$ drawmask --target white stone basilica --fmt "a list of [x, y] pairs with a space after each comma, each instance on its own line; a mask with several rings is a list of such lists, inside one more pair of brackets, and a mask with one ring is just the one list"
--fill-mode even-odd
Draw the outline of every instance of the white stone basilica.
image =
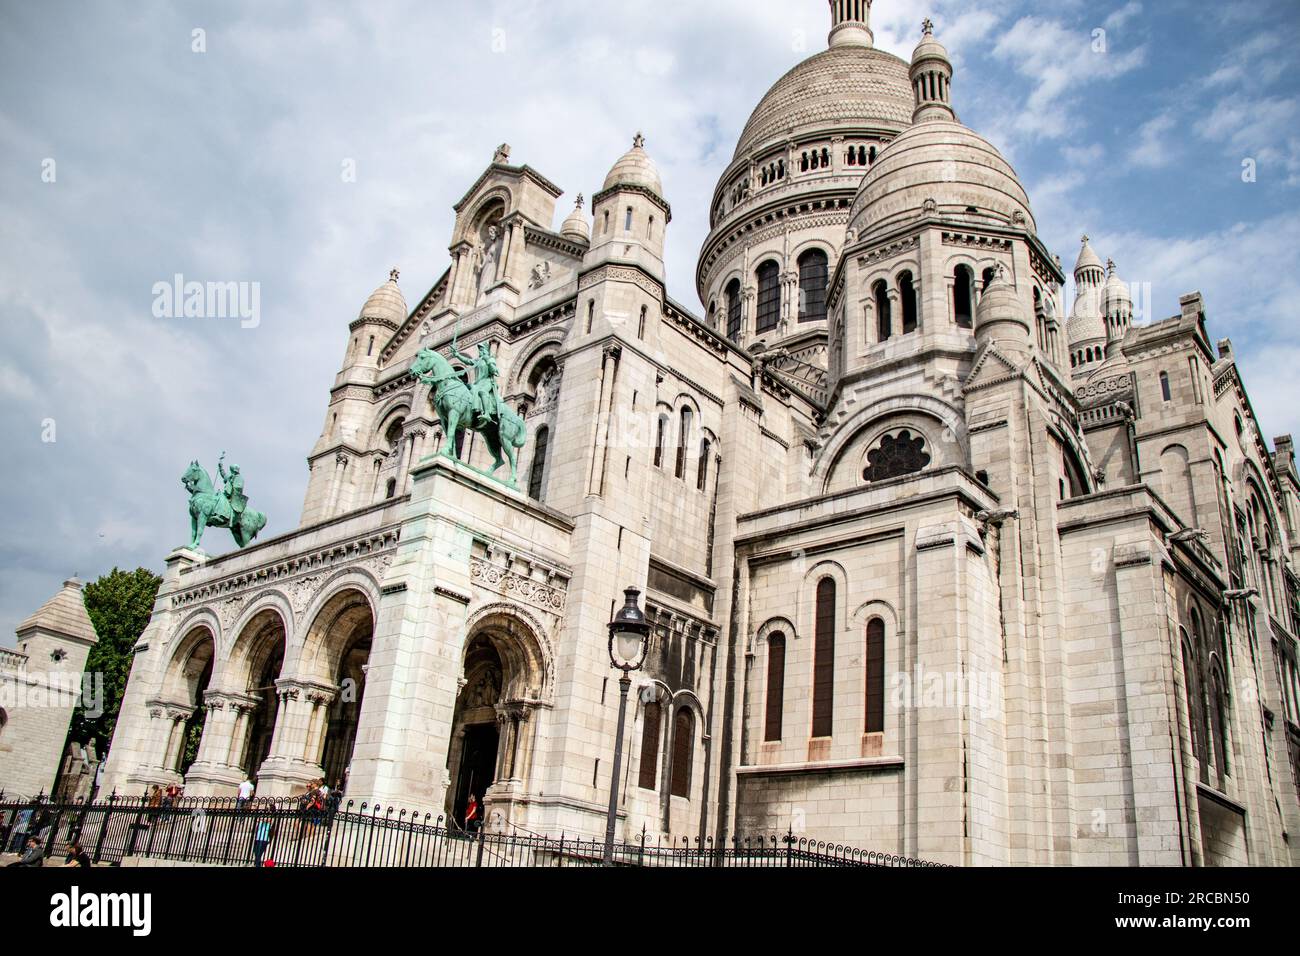
[[[1289, 437], [1266, 445], [1227, 341], [1212, 343], [1202, 297], [1188, 294], [1173, 318], [1134, 326], [1129, 290], [1085, 241], [1075, 269], [1077, 301], [1065, 304], [1062, 264], [1040, 241], [1027, 193], [997, 149], [957, 120], [951, 60], [928, 26], [909, 63], [873, 47], [869, 0], [833, 0], [829, 47], [791, 69], [757, 105], [717, 186], [697, 271], [698, 309], [666, 296], [663, 251], [673, 211], [640, 136], [590, 200], [556, 210], [562, 189], [502, 148], [457, 205], [449, 269], [410, 310], [393, 273], [351, 321], [296, 531], [222, 556], [173, 552], [150, 626], [140, 639], [103, 786], [124, 794], [183, 779], [187, 794], [231, 794], [247, 773], [264, 794], [289, 794], [313, 778], [346, 779], [347, 797], [460, 818], [471, 792], [485, 802], [489, 827], [555, 834], [603, 833], [619, 700], [605, 629], [627, 586], [639, 587], [654, 630], [628, 713], [619, 833], [729, 838], [787, 832], [949, 864], [1289, 865], [1300, 862], [1299, 482]], [[455, 332], [460, 350], [488, 342], [500, 369], [500, 394], [529, 424], [517, 491], [483, 475], [491, 461], [480, 436], [464, 434], [461, 464], [436, 454], [442, 439], [427, 389], [408, 372], [419, 348], [449, 351]], [[202, 716], [197, 758], [184, 756]]]

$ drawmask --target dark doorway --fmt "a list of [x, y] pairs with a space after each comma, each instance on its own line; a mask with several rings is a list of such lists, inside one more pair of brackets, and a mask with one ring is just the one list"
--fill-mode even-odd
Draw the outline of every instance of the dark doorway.
[[465, 826], [465, 814], [471, 792], [477, 797], [480, 805], [480, 822], [482, 822], [482, 805], [485, 792], [494, 781], [499, 737], [495, 723], [466, 725], [460, 768], [457, 778], [457, 791], [454, 806], [454, 819], [458, 826]]

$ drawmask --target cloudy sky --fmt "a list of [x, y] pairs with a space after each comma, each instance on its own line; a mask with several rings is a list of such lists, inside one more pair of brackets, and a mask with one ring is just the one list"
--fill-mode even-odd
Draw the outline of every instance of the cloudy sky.
[[[351, 319], [393, 265], [413, 305], [446, 267], [453, 206], [503, 143], [566, 190], [559, 218], [579, 191], [590, 196], [639, 128], [660, 167], [674, 214], [668, 241], [670, 294], [695, 307], [693, 275], [713, 187], [754, 104], [788, 67], [824, 47], [829, 18], [825, 0], [462, 0], [180, 3], [122, 2], [6, 4], [0, 10], [0, 487], [0, 642], [71, 573], [90, 579], [114, 566], [162, 568], [163, 557], [189, 534], [181, 471], [196, 456], [212, 469], [222, 449], [244, 468], [253, 505], [271, 515], [266, 537], [296, 526], [306, 482], [305, 457], [319, 432]], [[1002, 147], [1026, 183], [1044, 239], [1071, 266], [1084, 231], [1141, 291], [1150, 315], [1174, 315], [1179, 294], [1199, 288], [1207, 297], [1211, 337], [1232, 336], [1267, 435], [1300, 432], [1300, 277], [1300, 87], [1296, 61], [1300, 8], [1295, 1], [876, 0], [873, 19], [878, 45], [907, 58], [929, 13], [957, 63], [953, 97], [962, 120]], [[191, 280], [259, 283], [261, 321], [155, 317], [153, 285], [179, 274]], [[226, 532], [211, 531], [208, 549], [225, 549]]]

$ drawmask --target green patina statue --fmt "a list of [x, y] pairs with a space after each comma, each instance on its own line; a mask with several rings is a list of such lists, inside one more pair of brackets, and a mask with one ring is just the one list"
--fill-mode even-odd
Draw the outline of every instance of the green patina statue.
[[476, 357], [472, 358], [459, 351], [454, 335], [451, 350], [454, 356], [474, 369], [474, 382], [468, 385], [454, 367], [435, 350], [426, 348], [418, 353], [411, 369], [412, 374], [432, 389], [431, 399], [440, 419], [446, 441], [441, 453], [458, 461], [457, 438], [459, 430], [468, 429], [482, 434], [494, 459], [492, 473], [504, 464], [503, 452], [510, 465], [509, 486], [515, 487], [517, 476], [517, 450], [526, 444], [527, 424], [501, 400], [497, 387], [498, 367], [487, 343], [480, 343]]
[[248, 500], [244, 493], [244, 480], [238, 465], [231, 465], [228, 473], [225, 467], [223, 451], [218, 464], [218, 473], [223, 483], [222, 491], [216, 491], [207, 472], [194, 459], [182, 477], [182, 483], [190, 494], [191, 538], [190, 547], [197, 550], [204, 531], [207, 527], [229, 528], [239, 548], [243, 548], [252, 542], [266, 524], [268, 518], [262, 513], [247, 507]]

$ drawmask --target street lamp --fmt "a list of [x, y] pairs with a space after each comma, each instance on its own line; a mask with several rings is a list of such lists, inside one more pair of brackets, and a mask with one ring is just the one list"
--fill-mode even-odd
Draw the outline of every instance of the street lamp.
[[611, 666], [622, 671], [620, 682], [620, 697], [607, 824], [603, 858], [605, 865], [612, 865], [622, 757], [622, 747], [627, 700], [631, 682], [630, 673], [643, 665], [650, 625], [638, 604], [639, 590], [632, 586], [624, 590], [626, 604], [620, 608], [609, 625], [609, 651]]

